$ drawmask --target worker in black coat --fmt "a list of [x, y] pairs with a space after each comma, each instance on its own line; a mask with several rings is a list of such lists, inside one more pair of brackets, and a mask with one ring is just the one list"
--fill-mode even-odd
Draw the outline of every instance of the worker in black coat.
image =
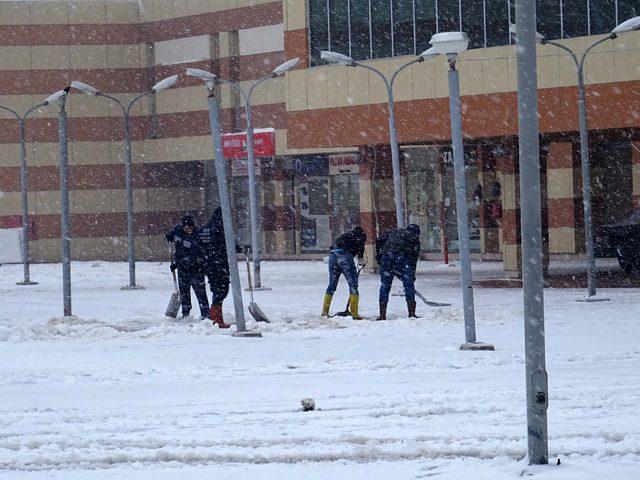
[[223, 321], [222, 305], [229, 292], [230, 274], [225, 239], [224, 226], [220, 206], [214, 210], [214, 211], [208, 223], [198, 230], [198, 234], [202, 243], [206, 256], [205, 267], [204, 271], [208, 279], [212, 295], [210, 315], [211, 320], [221, 328], [229, 328], [229, 325]]
[[381, 285], [379, 295], [380, 320], [386, 320], [387, 305], [394, 276], [399, 278], [403, 284], [409, 317], [418, 318], [416, 314], [415, 287], [415, 273], [420, 251], [420, 229], [418, 225], [412, 224], [405, 229], [399, 228], [393, 229], [380, 236], [376, 242], [376, 259], [379, 264], [379, 271], [381, 278]]
[[353, 319], [358, 320], [362, 319], [358, 311], [359, 303], [358, 280], [358, 273], [354, 258], [363, 259], [366, 239], [366, 232], [359, 226], [351, 231], [343, 234], [338, 237], [331, 248], [329, 256], [329, 284], [326, 290], [323, 303], [322, 316], [329, 316], [329, 310], [333, 295], [337, 287], [340, 275], [344, 275], [349, 287], [349, 310]]
[[195, 221], [191, 215], [185, 215], [182, 219], [180, 224], [175, 226], [165, 237], [166, 241], [174, 244], [174, 251], [173, 260], [170, 267], [172, 271], [178, 270], [178, 281], [183, 317], [188, 316], [191, 310], [191, 288], [193, 288], [198, 301], [202, 318], [209, 318], [209, 306], [207, 297], [203, 270], [205, 259], [205, 254], [198, 236], [195, 231], [196, 227]]

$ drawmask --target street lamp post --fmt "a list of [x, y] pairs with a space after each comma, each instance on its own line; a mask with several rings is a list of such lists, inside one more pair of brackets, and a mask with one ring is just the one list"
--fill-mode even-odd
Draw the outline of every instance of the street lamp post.
[[392, 165], [394, 184], [394, 196], [396, 212], [397, 228], [405, 228], [405, 222], [404, 207], [402, 199], [402, 189], [401, 174], [397, 133], [395, 122], [393, 89], [395, 80], [400, 72], [412, 65], [423, 61], [436, 55], [432, 48], [421, 54], [415, 59], [403, 65], [394, 72], [390, 80], [380, 71], [368, 65], [357, 62], [350, 57], [336, 52], [326, 51], [321, 51], [321, 59], [326, 62], [332, 64], [336, 64], [353, 67], [360, 67], [373, 72], [381, 78], [387, 90], [389, 118], [389, 133], [392, 161]]
[[121, 287], [121, 290], [129, 290], [144, 289], [144, 286], [136, 284], [135, 271], [134, 215], [133, 202], [132, 171], [132, 154], [130, 134], [130, 111], [134, 104], [143, 98], [169, 88], [177, 81], [179, 75], [173, 75], [162, 80], [154, 85], [150, 91], [140, 94], [132, 100], [126, 106], [116, 98], [100, 91], [90, 85], [77, 81], [72, 81], [71, 86], [90, 96], [103, 97], [114, 102], [122, 108], [125, 140], [125, 182], [127, 205], [127, 226], [128, 248], [129, 278], [129, 285]]
[[262, 337], [261, 333], [257, 331], [247, 331], [245, 322], [243, 302], [238, 269], [234, 231], [230, 200], [227, 183], [227, 170], [223, 153], [222, 144], [221, 128], [219, 118], [219, 104], [215, 90], [220, 81], [213, 73], [204, 70], [188, 68], [186, 74], [199, 79], [203, 81], [208, 91], [208, 99], [209, 115], [213, 145], [215, 156], [216, 175], [225, 236], [225, 243], [227, 252], [237, 330], [233, 336], [250, 337]]
[[22, 217], [22, 245], [23, 275], [23, 280], [15, 284], [24, 286], [29, 285], [35, 285], [39, 282], [30, 281], [30, 261], [29, 238], [28, 189], [27, 162], [26, 155], [25, 122], [30, 113], [42, 107], [47, 105], [47, 102], [43, 102], [26, 111], [23, 116], [10, 108], [0, 105], [0, 110], [5, 110], [14, 116], [18, 120], [19, 128], [20, 162], [21, 195]]
[[247, 91], [241, 87], [240, 83], [226, 80], [219, 79], [219, 83], [224, 83], [229, 85], [240, 93], [243, 98], [246, 118], [247, 144], [247, 160], [249, 189], [250, 211], [252, 254], [255, 286], [253, 290], [262, 289], [266, 289], [261, 284], [260, 261], [262, 240], [261, 242], [261, 216], [258, 215], [258, 191], [255, 172], [254, 157], [255, 159], [254, 140], [254, 129], [252, 119], [251, 104], [251, 100], [253, 92], [257, 86], [270, 79], [277, 78], [293, 68], [299, 63], [299, 58], [294, 58], [283, 63], [277, 67], [268, 75], [254, 82]]
[[[587, 298], [583, 300], [589, 302], [610, 300], [606, 298], [596, 298], [596, 285], [594, 243], [592, 216], [590, 166], [588, 128], [584, 74], [584, 67], [587, 55], [597, 46], [607, 41], [617, 38], [618, 34], [640, 29], [640, 16], [629, 19], [615, 28], [605, 37], [597, 40], [589, 45], [580, 57], [570, 48], [560, 43], [547, 39], [542, 35], [536, 32], [535, 38], [538, 43], [543, 44], [553, 45], [568, 53], [571, 57], [575, 65], [577, 75], [580, 143], [584, 220], [585, 242], [587, 257], [587, 281], [588, 285]], [[511, 34], [515, 33], [515, 25], [510, 25]]]
[[456, 68], [457, 55], [467, 49], [469, 40], [465, 32], [442, 32], [432, 36], [430, 42], [435, 53], [447, 56], [449, 66], [448, 77], [452, 147], [454, 162], [454, 177], [456, 196], [456, 207], [461, 273], [461, 282], [465, 328], [465, 343], [460, 346], [461, 350], [494, 350], [494, 345], [476, 342], [476, 334], [470, 248], [467, 199], [462, 129], [461, 102], [458, 72]]

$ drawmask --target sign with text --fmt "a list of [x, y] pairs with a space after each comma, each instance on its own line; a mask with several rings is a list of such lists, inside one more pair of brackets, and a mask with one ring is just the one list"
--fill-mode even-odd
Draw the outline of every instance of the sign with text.
[[341, 154], [339, 155], [329, 155], [329, 175], [348, 174], [359, 174], [359, 154]]
[[[222, 138], [223, 152], [225, 158], [230, 158], [234, 159], [243, 158], [247, 158], [247, 136], [246, 132], [223, 134]], [[275, 155], [275, 129], [256, 129], [254, 132], [254, 154], [255, 158], [267, 157], [271, 157]]]

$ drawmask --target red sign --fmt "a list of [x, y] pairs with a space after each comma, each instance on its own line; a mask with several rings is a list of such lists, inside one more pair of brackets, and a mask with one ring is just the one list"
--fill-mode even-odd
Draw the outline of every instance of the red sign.
[[[224, 134], [222, 139], [223, 147], [223, 153], [225, 158], [247, 158], [247, 136], [246, 132], [236, 133]], [[271, 157], [275, 155], [275, 131], [272, 129], [262, 129], [260, 130], [254, 130], [254, 154], [255, 158], [267, 157]]]

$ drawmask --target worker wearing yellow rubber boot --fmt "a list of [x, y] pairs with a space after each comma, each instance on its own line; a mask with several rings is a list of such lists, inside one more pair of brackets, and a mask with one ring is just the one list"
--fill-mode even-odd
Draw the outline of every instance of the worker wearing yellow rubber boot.
[[366, 240], [366, 234], [362, 228], [358, 226], [351, 231], [343, 234], [337, 238], [332, 247], [329, 256], [329, 282], [324, 298], [322, 316], [329, 316], [329, 308], [341, 274], [345, 277], [349, 286], [349, 312], [354, 320], [358, 320], [362, 319], [358, 310], [359, 303], [358, 280], [358, 272], [354, 258], [357, 257], [361, 259], [364, 257], [364, 247]]

